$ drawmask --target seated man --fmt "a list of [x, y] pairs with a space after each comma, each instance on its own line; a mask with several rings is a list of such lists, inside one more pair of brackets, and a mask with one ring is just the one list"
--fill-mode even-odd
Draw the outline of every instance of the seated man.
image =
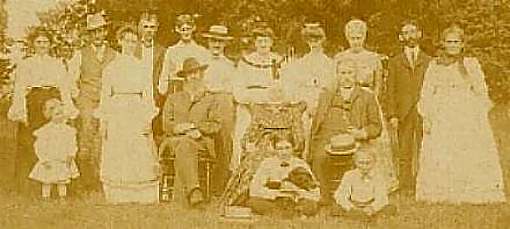
[[341, 210], [335, 212], [339, 215], [356, 216], [373, 216], [382, 212], [390, 214], [396, 209], [393, 206], [389, 205], [388, 198], [388, 189], [384, 179], [380, 173], [376, 173], [374, 169], [375, 157], [369, 150], [365, 149], [355, 153], [354, 160], [356, 168], [345, 173], [343, 177], [340, 185], [336, 191], [334, 197]]
[[337, 75], [337, 80], [336, 91], [325, 90], [319, 97], [319, 104], [313, 120], [312, 131], [312, 168], [319, 180], [321, 187], [321, 204], [328, 205], [332, 202], [331, 193], [334, 187], [330, 187], [330, 183], [333, 177], [331, 165], [330, 156], [325, 147], [330, 143], [332, 138], [340, 134], [346, 134], [350, 135], [358, 142], [362, 145], [372, 145], [372, 140], [377, 138], [380, 134], [382, 129], [382, 123], [380, 110], [374, 94], [356, 85], [357, 71], [356, 64], [351, 60], [346, 59], [338, 63], [336, 71]]
[[209, 154], [203, 156], [215, 157], [214, 148], [214, 143], [212, 139], [218, 132], [221, 127], [220, 122], [221, 119], [220, 110], [216, 109], [214, 98], [206, 95], [206, 88], [202, 81], [203, 76], [203, 72], [207, 66], [201, 65], [193, 58], [189, 58], [184, 61], [183, 68], [177, 75], [184, 78], [183, 91], [169, 95], [163, 109], [163, 129], [167, 137], [160, 147], [160, 152], [169, 147], [175, 155], [174, 167], [175, 169], [174, 189], [175, 191], [174, 200], [183, 204], [192, 206], [203, 201], [203, 188], [199, 186], [198, 177], [198, 164], [199, 156], [205, 152]]
[[284, 214], [304, 216], [312, 216], [316, 214], [318, 210], [318, 202], [320, 195], [320, 189], [307, 163], [303, 160], [296, 157], [292, 151], [292, 144], [287, 140], [280, 140], [275, 143], [276, 156], [265, 159], [257, 170], [251, 182], [250, 187], [248, 204], [255, 213], [269, 215], [284, 213]]

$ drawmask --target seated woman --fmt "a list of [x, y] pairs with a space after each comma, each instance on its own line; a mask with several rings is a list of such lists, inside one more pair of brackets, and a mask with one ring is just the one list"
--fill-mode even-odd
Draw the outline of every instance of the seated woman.
[[313, 121], [312, 130], [312, 167], [320, 182], [322, 191], [321, 202], [326, 205], [331, 203], [331, 192], [330, 181], [333, 177], [330, 158], [331, 157], [325, 148], [331, 141], [335, 137], [341, 134], [352, 136], [360, 145], [374, 145], [372, 140], [377, 138], [381, 132], [382, 126], [381, 113], [376, 98], [374, 94], [357, 86], [356, 81], [356, 66], [354, 62], [349, 60], [344, 60], [337, 65], [337, 89], [333, 91], [326, 90], [320, 95], [318, 108]]
[[320, 190], [315, 178], [308, 164], [293, 153], [291, 142], [285, 139], [278, 139], [275, 144], [276, 155], [263, 160], [260, 166], [257, 170], [250, 184], [249, 199], [248, 204], [255, 213], [271, 215], [282, 213], [293, 215], [306, 216], [312, 216], [316, 214], [318, 210], [318, 203], [320, 196]]

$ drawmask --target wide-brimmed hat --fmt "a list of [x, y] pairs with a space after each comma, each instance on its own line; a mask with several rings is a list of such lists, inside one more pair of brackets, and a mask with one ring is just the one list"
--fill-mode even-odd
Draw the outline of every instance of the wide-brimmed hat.
[[189, 74], [197, 71], [201, 71], [205, 70], [208, 66], [209, 65], [204, 65], [200, 64], [198, 60], [192, 57], [190, 58], [188, 58], [183, 61], [182, 70], [178, 71], [176, 76], [186, 78]]
[[88, 15], [87, 18], [87, 30], [93, 30], [101, 28], [107, 25], [107, 23], [105, 19], [100, 13], [95, 13], [97, 14]]
[[228, 41], [233, 39], [233, 37], [228, 34], [228, 29], [226, 26], [220, 25], [212, 25], [207, 32], [203, 33], [202, 36], [206, 38], [210, 38], [220, 40]]

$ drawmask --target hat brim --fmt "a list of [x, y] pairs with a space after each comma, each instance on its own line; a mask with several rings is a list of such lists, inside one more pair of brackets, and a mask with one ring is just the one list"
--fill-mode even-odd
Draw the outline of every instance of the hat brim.
[[87, 29], [89, 31], [95, 30], [106, 27], [108, 25], [106, 24], [102, 24], [100, 25], [92, 26], [88, 26]]
[[202, 71], [206, 70], [209, 66], [210, 65], [201, 65], [201, 66], [191, 69], [185, 70], [187, 71], [183, 70], [182, 70], [176, 73], [178, 74], [175, 74], [179, 77], [183, 78], [187, 78], [187, 75], [194, 72], [198, 71]]
[[208, 33], [204, 33], [203, 32], [202, 37], [207, 38], [221, 40], [225, 41], [229, 41], [234, 39], [235, 38], [231, 36], [227, 36], [215, 34]]

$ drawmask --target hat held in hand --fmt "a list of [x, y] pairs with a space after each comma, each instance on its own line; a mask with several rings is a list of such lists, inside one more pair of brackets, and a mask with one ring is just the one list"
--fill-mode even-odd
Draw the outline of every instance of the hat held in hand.
[[177, 74], [178, 77], [186, 78], [189, 74], [194, 73], [198, 71], [205, 71], [203, 70], [207, 69], [208, 65], [203, 65], [198, 62], [198, 60], [192, 57], [190, 58], [188, 58], [183, 61], [182, 70], [180, 70]]
[[349, 155], [354, 153], [358, 146], [353, 136], [349, 134], [340, 134], [333, 136], [330, 140], [329, 144], [326, 145], [326, 151], [331, 154], [345, 155]]

